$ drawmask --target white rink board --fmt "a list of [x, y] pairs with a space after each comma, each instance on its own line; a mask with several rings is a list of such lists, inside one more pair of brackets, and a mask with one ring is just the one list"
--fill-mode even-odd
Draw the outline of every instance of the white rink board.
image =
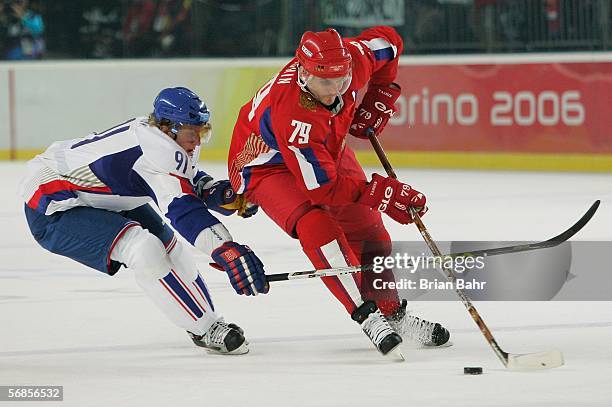
[[[14, 194], [24, 163], [0, 165], [0, 215], [4, 232], [0, 238], [0, 330], [0, 384], [64, 385], [64, 406], [267, 406], [456, 406], [609, 406], [612, 399], [612, 302], [480, 303], [476, 305], [505, 350], [517, 353], [559, 349], [565, 353], [566, 365], [558, 369], [532, 373], [509, 372], [503, 368], [460, 303], [413, 303], [411, 307], [424, 317], [441, 321], [452, 331], [453, 347], [434, 350], [405, 349], [406, 363], [393, 362], [381, 357], [319, 281], [278, 282], [267, 296], [247, 299], [234, 294], [222, 273], [207, 268], [207, 256], [196, 256], [216, 305], [227, 318], [242, 325], [251, 343], [251, 352], [246, 356], [226, 357], [209, 355], [193, 346], [185, 334], [165, 320], [141, 292], [129, 272], [123, 271], [111, 279], [76, 263], [43, 251], [31, 238], [22, 215], [22, 204]], [[596, 216], [576, 238], [583, 240], [610, 240], [612, 236], [612, 175], [400, 170], [398, 176], [427, 193], [431, 209], [424, 220], [436, 240], [536, 240], [550, 237], [572, 224], [596, 198], [603, 202]], [[250, 244], [266, 264], [269, 273], [311, 268], [299, 248], [261, 213], [251, 220], [229, 219], [227, 223], [236, 240]], [[387, 223], [395, 240], [419, 240], [415, 227]], [[463, 376], [463, 366], [483, 366], [483, 376]], [[202, 165], [216, 176], [224, 176], [224, 167]]]
[[3, 66], [0, 63], [0, 150], [5, 150], [10, 148], [10, 133], [9, 98], [9, 83], [8, 66]]
[[[112, 123], [148, 113], [151, 109], [152, 102], [159, 89], [170, 86], [185, 86], [198, 91], [212, 111], [215, 127], [222, 123], [226, 132], [233, 128], [233, 119], [225, 116], [237, 112], [238, 108], [248, 101], [252, 95], [233, 101], [235, 87], [253, 88], [253, 92], [266, 82], [267, 76], [258, 79], [256, 84], [248, 83], [249, 72], [257, 68], [280, 68], [290, 60], [289, 56], [284, 58], [180, 59], [162, 59], [82, 61], [44, 61], [9, 63], [0, 63], [0, 150], [9, 149], [9, 126], [8, 69], [14, 69], [15, 100], [13, 105], [15, 121], [16, 149], [43, 149], [54, 141], [85, 136], [94, 131], [101, 131]], [[561, 53], [516, 55], [498, 54], [455, 56], [420, 56], [404, 55], [400, 60], [400, 65], [511, 64], [569, 62], [601, 62], [612, 61], [612, 52], [586, 53]], [[233, 77], [225, 76], [229, 71]]]

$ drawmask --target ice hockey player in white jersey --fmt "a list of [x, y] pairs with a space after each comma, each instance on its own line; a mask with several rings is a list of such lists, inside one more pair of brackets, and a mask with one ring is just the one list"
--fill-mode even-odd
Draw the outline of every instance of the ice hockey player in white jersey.
[[214, 181], [209, 175], [197, 169], [200, 142], [211, 134], [210, 113], [200, 98], [189, 89], [177, 87], [163, 89], [155, 99], [153, 112], [149, 115], [132, 119], [85, 138], [57, 142], [28, 163], [27, 174], [21, 186], [27, 221], [33, 236], [42, 247], [54, 253], [68, 257], [101, 272], [114, 275], [123, 265], [134, 273], [137, 282], [147, 295], [174, 324], [186, 330], [195, 344], [222, 354], [240, 354], [248, 352], [244, 332], [235, 324], [225, 322], [216, 310], [207, 287], [189, 251], [176, 238], [173, 231], [149, 204], [156, 205], [176, 231], [198, 249], [210, 255], [218, 267], [226, 271], [237, 294], [251, 295], [264, 294], [269, 290], [262, 263], [249, 247], [235, 242], [226, 228], [209, 210], [214, 210], [226, 215], [237, 211], [243, 218], [252, 215], [258, 208], [247, 204], [231, 189], [229, 181]]

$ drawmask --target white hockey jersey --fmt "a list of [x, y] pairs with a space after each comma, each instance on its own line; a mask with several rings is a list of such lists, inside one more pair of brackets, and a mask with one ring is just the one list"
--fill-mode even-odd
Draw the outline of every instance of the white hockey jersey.
[[120, 124], [100, 133], [95, 133], [85, 138], [55, 142], [45, 152], [28, 162], [27, 174], [21, 185], [21, 195], [29, 207], [46, 215], [80, 206], [99, 208], [117, 212], [133, 209], [146, 203], [153, 201], [170, 221], [173, 228], [192, 244], [201, 231], [220, 222], [195, 194], [193, 184], [206, 173], [197, 170], [195, 163], [199, 155], [199, 147], [194, 153], [193, 159], [173, 140], [157, 128], [147, 124], [147, 117], [139, 117]]

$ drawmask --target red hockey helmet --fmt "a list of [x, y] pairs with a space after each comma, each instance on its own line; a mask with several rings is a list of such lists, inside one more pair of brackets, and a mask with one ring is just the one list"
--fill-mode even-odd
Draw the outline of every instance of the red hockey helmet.
[[302, 67], [311, 74], [315, 75], [322, 78], [332, 78], [345, 76], [351, 74], [351, 56], [348, 50], [345, 46], [339, 33], [334, 29], [329, 28], [325, 31], [319, 32], [306, 31], [302, 37], [296, 53], [299, 62]]

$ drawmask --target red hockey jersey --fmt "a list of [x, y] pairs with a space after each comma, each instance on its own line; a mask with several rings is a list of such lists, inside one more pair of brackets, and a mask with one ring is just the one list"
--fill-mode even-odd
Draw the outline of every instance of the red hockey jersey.
[[357, 201], [365, 185], [365, 181], [337, 174], [337, 166], [345, 145], [345, 140], [356, 109], [355, 103], [357, 92], [368, 84], [388, 85], [394, 81], [397, 74], [398, 60], [403, 48], [402, 39], [393, 28], [381, 26], [365, 30], [358, 37], [342, 39], [352, 56], [352, 83], [342, 97], [343, 106], [335, 113], [323, 106], [311, 95], [301, 89], [297, 82], [297, 58], [293, 59], [273, 78], [260, 89], [252, 100], [241, 108], [233, 133], [229, 152], [228, 171], [232, 185], [238, 193], [244, 193], [256, 187], [258, 180], [270, 171], [289, 170], [314, 204], [327, 205], [342, 205]]

